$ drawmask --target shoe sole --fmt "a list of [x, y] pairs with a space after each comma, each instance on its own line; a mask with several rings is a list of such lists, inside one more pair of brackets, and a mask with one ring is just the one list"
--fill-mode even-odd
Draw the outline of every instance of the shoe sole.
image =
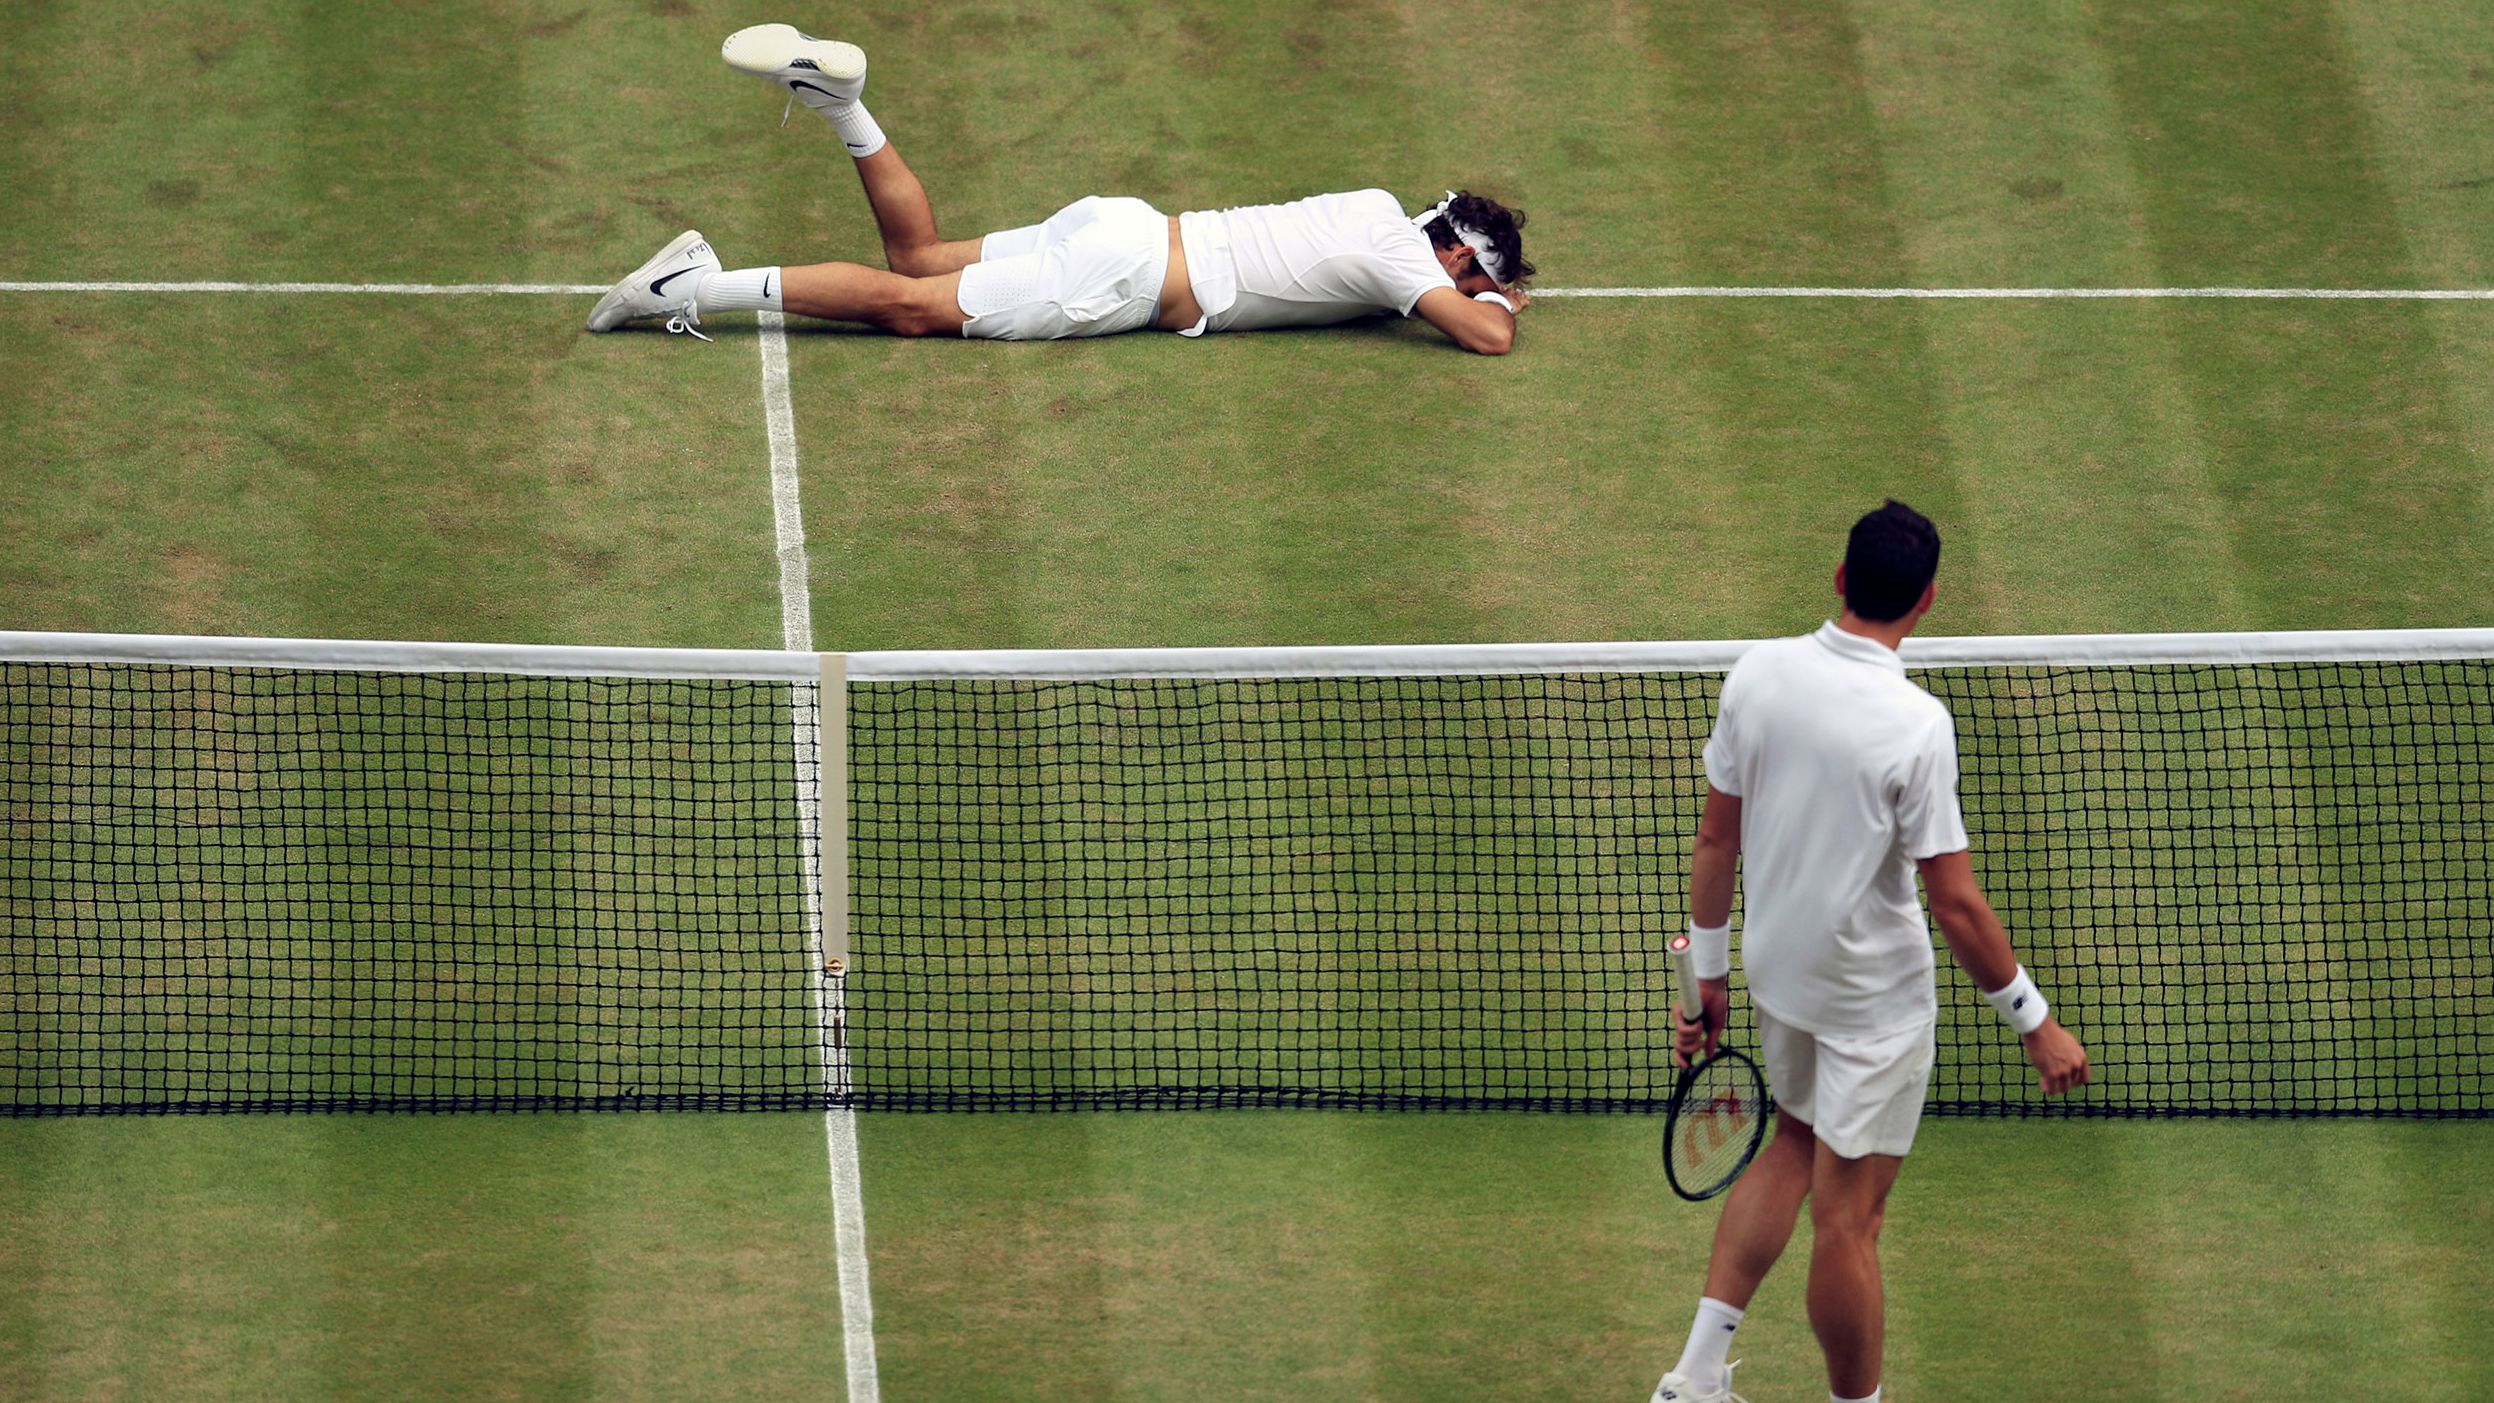
[[781, 80], [801, 58], [827, 78], [842, 82], [862, 80], [867, 70], [867, 58], [860, 47], [840, 41], [815, 39], [787, 24], [764, 24], [735, 32], [722, 43], [722, 58], [736, 70], [767, 80]]
[[697, 230], [686, 230], [609, 291], [593, 309], [586, 328], [593, 332], [609, 332], [632, 318], [626, 315], [614, 315], [639, 282], [655, 268], [671, 260], [679, 258], [692, 246], [703, 241], [703, 237]]

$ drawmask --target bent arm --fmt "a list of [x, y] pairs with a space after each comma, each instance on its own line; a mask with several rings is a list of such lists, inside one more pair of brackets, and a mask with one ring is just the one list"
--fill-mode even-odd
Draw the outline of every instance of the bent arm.
[[1516, 326], [1516, 316], [1494, 303], [1477, 301], [1450, 287], [1435, 287], [1422, 294], [1412, 311], [1445, 333], [1465, 349], [1487, 355], [1504, 355], [1512, 349]]
[[1973, 872], [1970, 851], [1962, 850], [1917, 860], [1931, 911], [1954, 959], [1986, 994], [2002, 989], [2012, 981], [2019, 963], [2008, 937]]
[[[2016, 979], [2019, 963], [2008, 938], [1974, 874], [1969, 850], [1961, 850], [1918, 860], [1931, 912], [1955, 960], [1988, 996], [2006, 988]], [[2064, 1092], [2090, 1081], [2090, 1065], [2084, 1046], [2055, 1019], [2049, 1016], [2021, 1039], [2026, 1054], [2037, 1070], [2040, 1088], [2048, 1095]]]

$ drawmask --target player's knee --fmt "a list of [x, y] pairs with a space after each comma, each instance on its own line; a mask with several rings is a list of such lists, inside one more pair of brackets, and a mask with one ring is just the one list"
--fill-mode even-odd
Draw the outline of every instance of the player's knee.
[[891, 328], [903, 336], [920, 337], [958, 335], [961, 327], [961, 319], [930, 308], [912, 307], [897, 314]]
[[891, 298], [877, 310], [873, 320], [887, 331], [909, 337], [958, 335], [963, 321], [949, 297], [934, 294], [921, 282], [907, 286], [907, 290]]
[[1847, 1195], [1821, 1192], [1813, 1195], [1810, 1206], [1814, 1234], [1824, 1239], [1840, 1239], [1875, 1243], [1884, 1221], [1884, 1205], [1873, 1202], [1863, 1202]]

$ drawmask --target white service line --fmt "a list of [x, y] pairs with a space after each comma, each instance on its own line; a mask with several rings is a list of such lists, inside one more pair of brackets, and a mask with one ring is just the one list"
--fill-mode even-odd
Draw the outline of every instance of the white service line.
[[[791, 652], [813, 653], [809, 572], [802, 522], [797, 451], [790, 391], [784, 315], [766, 311], [757, 314], [763, 400], [770, 457], [775, 540], [782, 606], [784, 647]], [[853, 1110], [835, 1105], [824, 1114], [845, 1353], [847, 1396], [851, 1403], [879, 1403], [879, 1382], [874, 1343], [861, 1176]], [[806, 846], [806, 908], [818, 1038], [826, 1086], [845, 1090], [850, 1084], [844, 1001], [845, 976], [824, 974], [823, 887], [814, 863], [821, 849], [814, 837], [822, 821], [821, 806], [812, 787], [799, 785], [800, 830]], [[793, 718], [801, 775], [821, 765], [813, 720], [801, 712]]]
[[[1879, 299], [1884, 300], [2131, 300], [2186, 299], [2410, 301], [2494, 301], [2494, 289], [2379, 289], [2208, 287], [2059, 288], [2051, 287], [1869, 288], [1783, 286], [1660, 286], [1656, 287], [1593, 287], [1533, 289], [1534, 298], [1687, 298]], [[396, 295], [597, 295], [610, 289], [603, 284], [393, 284], [197, 282], [68, 282], [0, 281], [0, 293], [280, 293]]]
[[284, 282], [266, 283], [203, 281], [181, 282], [46, 282], [0, 282], [0, 292], [31, 293], [228, 293], [413, 295], [598, 295], [610, 290], [610, 285], [543, 284], [369, 284], [314, 282]]
[[1533, 298], [1737, 298], [1959, 300], [2283, 299], [2290, 300], [2494, 300], [2494, 289], [2361, 289], [2206, 287], [2138, 288], [1885, 288], [1684, 286], [1532, 289]]

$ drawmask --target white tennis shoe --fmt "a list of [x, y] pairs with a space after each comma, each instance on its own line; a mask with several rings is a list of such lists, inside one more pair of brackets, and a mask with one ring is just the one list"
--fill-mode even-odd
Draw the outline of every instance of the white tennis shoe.
[[594, 307], [586, 325], [591, 332], [608, 332], [629, 321], [666, 315], [666, 330], [671, 333], [687, 332], [702, 340], [710, 339], [697, 330], [699, 320], [696, 298], [701, 283], [722, 268], [721, 262], [699, 231], [686, 230], [606, 294]]
[[1745, 1399], [1731, 1390], [1731, 1371], [1738, 1366], [1736, 1361], [1726, 1367], [1722, 1384], [1711, 1391], [1698, 1391], [1687, 1377], [1676, 1372], [1666, 1373], [1651, 1396], [1649, 1403], [1748, 1403]]
[[819, 111], [860, 99], [867, 71], [867, 59], [861, 48], [841, 41], [817, 39], [786, 24], [752, 26], [732, 34], [722, 43], [722, 58], [733, 68], [786, 90], [792, 99]]

